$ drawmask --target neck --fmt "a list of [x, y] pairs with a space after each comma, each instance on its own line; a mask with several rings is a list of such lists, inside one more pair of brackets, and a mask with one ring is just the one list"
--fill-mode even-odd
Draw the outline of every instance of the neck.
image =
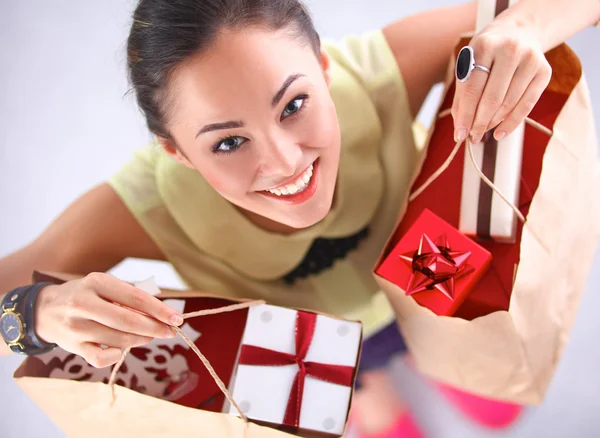
[[264, 230], [280, 234], [288, 235], [293, 233], [299, 229], [297, 229], [278, 222], [274, 221], [250, 211], [248, 211], [236, 206], [236, 207], [241, 213], [243, 215], [255, 225]]

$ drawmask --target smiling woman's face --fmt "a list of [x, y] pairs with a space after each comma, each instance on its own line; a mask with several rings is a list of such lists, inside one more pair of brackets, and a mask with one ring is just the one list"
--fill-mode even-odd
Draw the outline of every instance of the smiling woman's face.
[[284, 29], [279, 31], [252, 28], [241, 31], [224, 31], [206, 52], [191, 57], [178, 68], [173, 77], [168, 128], [174, 141], [169, 148], [169, 141], [162, 142], [187, 166], [197, 169], [211, 186], [226, 199], [240, 208], [258, 223], [279, 224], [296, 229], [308, 227], [322, 220], [331, 208], [338, 168], [341, 138], [336, 112], [328, 87], [328, 62], [325, 56], [317, 57], [312, 47]]

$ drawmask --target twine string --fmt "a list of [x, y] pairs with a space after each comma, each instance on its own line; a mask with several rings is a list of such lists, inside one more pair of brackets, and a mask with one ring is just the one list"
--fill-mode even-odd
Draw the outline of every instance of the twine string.
[[[527, 227], [527, 222], [525, 217], [520, 211], [517, 206], [508, 199], [496, 186], [493, 182], [488, 179], [477, 164], [474, 156], [472, 144], [468, 136], [465, 140], [461, 140], [457, 142], [448, 157], [436, 171], [420, 186], [410, 194], [408, 200], [411, 202], [423, 193], [450, 165], [459, 151], [462, 145], [466, 142], [470, 161], [480, 178], [513, 210], [515, 214], [522, 223]], [[553, 131], [536, 121], [527, 117], [525, 122], [542, 132], [553, 137]], [[539, 244], [543, 247], [546, 252], [550, 252], [547, 246], [531, 227], [528, 227], [531, 233]], [[442, 118], [451, 114], [451, 109], [447, 109], [440, 112], [438, 118]]]
[[[170, 326], [186, 343], [198, 357], [204, 365], [219, 388], [240, 417], [246, 424], [244, 431], [244, 437], [248, 430], [248, 419], [233, 398], [223, 382], [219, 377], [208, 360], [189, 337], [177, 326]], [[214, 309], [210, 309], [182, 314], [184, 320], [197, 317], [225, 313], [249, 308], [254, 306], [266, 304], [259, 300], [242, 303], [232, 305]], [[124, 362], [127, 355], [130, 351], [130, 347], [123, 350], [121, 357], [112, 370], [108, 385], [110, 386], [112, 397], [112, 404], [115, 400], [115, 383], [118, 372]]]

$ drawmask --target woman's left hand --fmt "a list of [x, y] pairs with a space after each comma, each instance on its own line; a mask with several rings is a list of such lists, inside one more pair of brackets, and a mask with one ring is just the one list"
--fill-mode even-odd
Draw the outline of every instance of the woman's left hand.
[[456, 81], [456, 90], [452, 110], [455, 126], [455, 140], [463, 140], [470, 134], [474, 143], [479, 142], [485, 133], [496, 126], [494, 137], [499, 140], [512, 133], [529, 114], [550, 82], [552, 70], [545, 57], [535, 30], [524, 26], [520, 27], [497, 20], [475, 35], [469, 44], [473, 49], [476, 64], [489, 68], [490, 73], [474, 69], [470, 78], [465, 82]]

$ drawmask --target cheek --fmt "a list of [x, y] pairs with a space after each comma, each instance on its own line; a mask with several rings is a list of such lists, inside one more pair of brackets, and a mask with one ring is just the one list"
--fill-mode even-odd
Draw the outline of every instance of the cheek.
[[252, 167], [237, 157], [230, 157], [230, 159], [222, 163], [218, 162], [210, 166], [198, 166], [197, 168], [211, 187], [223, 196], [230, 199], [242, 196], [248, 192], [251, 186], [253, 179], [253, 174]]
[[303, 131], [310, 135], [309, 146], [316, 148], [328, 148], [335, 147], [339, 140], [339, 126], [335, 107], [331, 101], [326, 101], [319, 105], [318, 111], [312, 111], [308, 125], [303, 127]]

